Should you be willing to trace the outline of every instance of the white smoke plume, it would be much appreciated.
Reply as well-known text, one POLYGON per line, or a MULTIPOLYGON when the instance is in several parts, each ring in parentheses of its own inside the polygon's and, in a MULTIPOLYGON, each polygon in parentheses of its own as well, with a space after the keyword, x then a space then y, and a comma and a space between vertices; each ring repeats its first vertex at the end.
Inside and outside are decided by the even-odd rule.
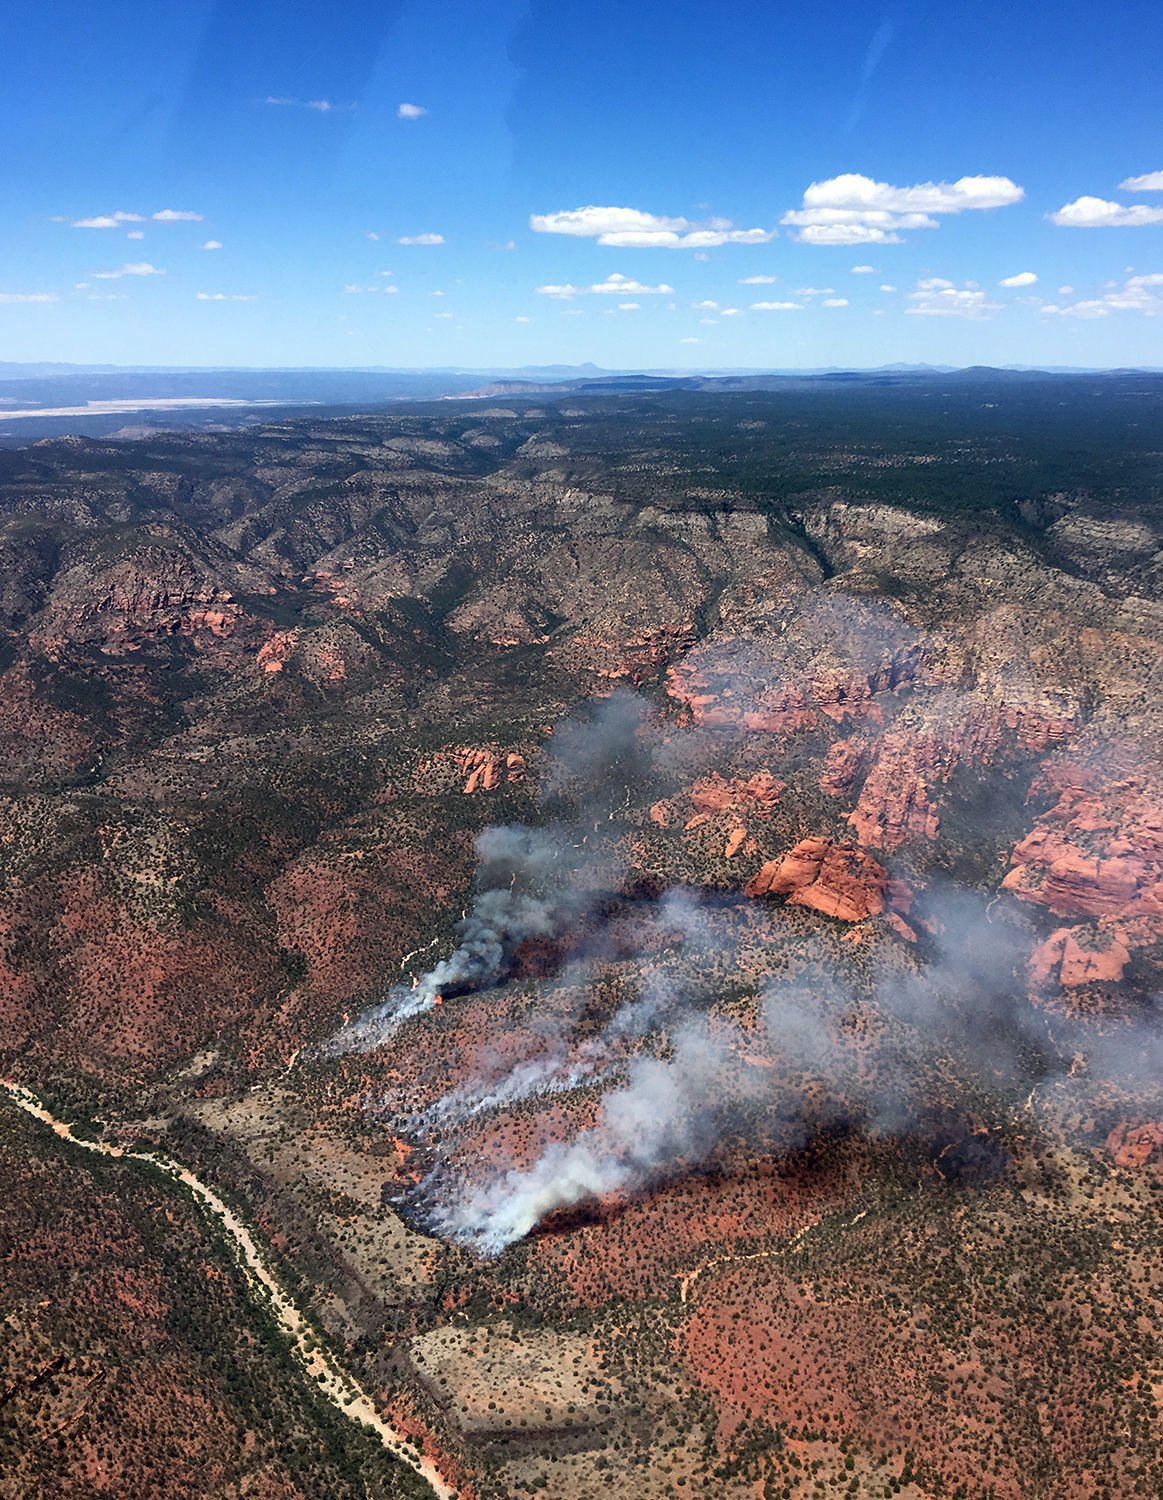
MULTIPOLYGON (((558 982, 563 991, 573 991, 580 1000, 558 1023, 538 1027, 543 1054, 498 1069, 494 1067, 488 1045, 475 1060, 472 1079, 399 1124, 421 1138, 435 1128, 447 1128, 534 1097, 563 1093, 610 1078, 627 1062, 631 1045, 695 1002, 697 996, 683 976, 659 961, 649 961, 635 997, 622 1003, 598 1035, 577 1041, 571 1033, 594 977, 595 960, 602 958, 600 928, 590 945, 593 956, 572 963, 558 982)), ((668 943, 686 949, 698 944, 722 952, 727 942, 694 894, 677 887, 637 916, 638 939, 643 953, 668 943)))
POLYGON ((717 1095, 712 1086, 716 1071, 729 1066, 730 1052, 714 1042, 705 1028, 692 1026, 676 1035, 672 1057, 666 1061, 644 1056, 633 1061, 626 1084, 605 1096, 600 1122, 568 1143, 551 1145, 528 1171, 510 1171, 433 1213, 430 1226, 444 1237, 469 1246, 484 1255, 494 1255, 530 1232, 546 1215, 619 1192, 636 1191, 655 1178, 661 1166, 683 1160, 698 1164, 720 1133, 717 1115, 728 1107, 726 1090, 717 1095))
POLYGON ((385 999, 342 1028, 324 1049, 327 1054, 367 1051, 386 1041, 404 1021, 431 1009, 446 993, 491 986, 506 977, 520 944, 534 938, 554 938, 574 929, 596 899, 615 890, 625 871, 602 838, 591 842, 590 826, 599 832, 612 815, 595 810, 609 806, 610 788, 624 782, 628 791, 650 762, 639 737, 648 712, 639 696, 621 689, 595 705, 588 718, 566 720, 555 733, 545 780, 548 798, 562 804, 561 814, 545 827, 497 826, 484 829, 474 842, 478 860, 474 906, 456 927, 457 947, 414 984, 393 985, 385 999))
POLYGON ((654 1019, 670 1032, 668 1056, 638 1056, 629 1064, 623 1083, 605 1096, 598 1121, 568 1142, 552 1144, 528 1169, 503 1171, 484 1181, 460 1181, 442 1163, 418 1193, 429 1229, 484 1256, 495 1256, 554 1213, 646 1191, 708 1162, 725 1143, 745 1141, 750 1148, 792 1150, 822 1126, 840 1121, 878 1136, 941 1131, 962 1116, 966 1094, 1012 1119, 1031 1083, 1064 1078, 1084 1045, 1093 1067, 1124 1083, 1157 1081, 1163 1053, 1157 1006, 1100 1031, 1066 1023, 1030 1005, 1024 994, 1025 914, 991 919, 984 898, 952 886, 936 890, 929 908, 941 925, 941 939, 913 970, 886 967, 861 981, 855 971, 843 975, 825 954, 794 980, 768 984, 753 1028, 691 1013, 689 998, 654 1019), (860 1014, 871 1023, 871 1033, 851 1023, 860 1014))

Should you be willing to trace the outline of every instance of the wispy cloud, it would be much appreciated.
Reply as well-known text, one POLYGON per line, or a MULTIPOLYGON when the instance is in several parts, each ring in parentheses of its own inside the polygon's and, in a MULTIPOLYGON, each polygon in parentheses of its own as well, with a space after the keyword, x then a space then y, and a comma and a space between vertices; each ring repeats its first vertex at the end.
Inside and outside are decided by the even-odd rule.
POLYGON ((914 291, 909 294, 910 305, 905 311, 912 315, 958 317, 972 319, 986 317, 998 308, 999 304, 989 302, 986 292, 972 282, 960 287, 945 279, 934 277, 917 281, 914 291))
POLYGON ((1082 196, 1045 217, 1059 227, 1087 228, 1104 227, 1138 227, 1163 223, 1163 208, 1143 204, 1126 205, 1092 196, 1082 196))
POLYGON ((850 274, 875 274, 876 267, 866 264, 860 264, 850 268, 850 274))
POLYGON ((95 216, 70 221, 73 228, 100 229, 113 229, 122 227, 125 223, 138 223, 145 222, 145 216, 139 214, 121 211, 112 214, 95 216))
POLYGON ((297 97, 277 96, 268 96, 262 102, 268 106, 299 108, 323 114, 352 112, 356 107, 355 103, 339 103, 325 98, 317 99, 302 99, 297 97))
POLYGON ((891 16, 882 20, 871 40, 863 61, 860 81, 847 119, 847 128, 850 132, 858 121, 863 111, 868 86, 884 54, 891 43, 895 28, 891 16))
POLYGON ((118 279, 124 277, 140 277, 166 275, 165 270, 158 268, 146 261, 136 263, 126 263, 117 269, 102 271, 96 271, 88 273, 96 279, 118 279))
POLYGON ((227 294, 220 292, 211 293, 203 292, 197 292, 195 300, 213 302, 250 302, 257 299, 253 294, 227 294))
POLYGON ((223 248, 222 242, 212 239, 204 243, 201 248, 207 251, 212 251, 219 250, 223 248))
POLYGON ((69 222, 73 228, 94 229, 114 229, 121 228, 128 224, 142 224, 151 220, 158 223, 175 222, 201 222, 204 215, 191 211, 177 210, 166 208, 149 215, 123 211, 70 220, 62 220, 61 216, 54 216, 56 222, 69 222))
POLYGON ((750 304, 752 310, 761 311, 781 311, 802 310, 802 304, 792 301, 758 301, 750 304))
MULTIPOLYGON (((397 294, 399 290, 398 286, 391 284, 371 284, 365 285, 353 283, 344 285, 343 292, 350 295, 369 294, 397 294)), ((391 273, 380 273, 388 276, 391 273)))
POLYGON ((737 229, 725 218, 698 222, 679 216, 658 215, 632 208, 590 205, 585 207, 529 217, 530 227, 536 232, 594 239, 600 245, 619 248, 654 248, 703 250, 730 244, 764 244, 775 238, 777 231, 759 228, 737 229))
POLYGON ((759 274, 738 279, 738 284, 743 286, 756 285, 770 285, 774 284, 778 281, 777 277, 773 275, 759 274))
MULTIPOLYGON (((1111 286, 1102 298, 1086 299, 1070 304, 1043 304, 1042 312, 1052 315, 1083 319, 1103 318, 1117 312, 1129 312, 1147 316, 1163 316, 1163 273, 1133 275, 1120 286, 1111 286)), ((1060 294, 1070 292, 1071 288, 1062 288, 1060 294)))
POLYGON ((25 304, 45 304, 59 301, 59 295, 53 292, 35 293, 24 293, 0 292, 0 304, 6 305, 25 304))
POLYGON ((402 246, 438 246, 444 244, 445 240, 442 234, 429 232, 411 236, 400 236, 396 242, 402 246))
POLYGON ((553 298, 568 300, 580 295, 616 295, 629 296, 652 295, 671 295, 675 289, 666 283, 651 286, 617 273, 612 273, 605 281, 587 286, 568 284, 540 286, 536 288, 537 294, 553 298))
POLYGON ((1024 199, 1024 190, 1005 176, 965 176, 953 182, 929 182, 902 187, 878 181, 858 173, 846 173, 822 182, 812 182, 804 193, 803 207, 784 214, 780 223, 793 228, 796 240, 812 245, 900 244, 902 231, 937 228, 940 216, 1012 205, 1024 199))

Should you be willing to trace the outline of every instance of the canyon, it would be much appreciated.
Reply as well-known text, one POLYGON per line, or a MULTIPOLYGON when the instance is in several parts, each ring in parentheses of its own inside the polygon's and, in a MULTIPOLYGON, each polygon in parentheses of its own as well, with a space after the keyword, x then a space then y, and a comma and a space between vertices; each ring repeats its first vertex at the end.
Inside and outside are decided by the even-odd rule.
POLYGON ((12 1366, 0 1379, 21 1419, 0 1434, 47 1494, 91 1494, 99 1452, 117 1452, 116 1401, 156 1369, 148 1422, 159 1474, 185 1441, 173 1412, 198 1409, 223 1494, 410 1496, 428 1481, 464 1498, 887 1493, 1044 1500, 1157 1493, 1163 1097, 1158 999, 1163 987, 1163 534, 1157 378, 1105 376, 1100 398, 1082 381, 888 388, 503 396, 326 419, 257 420, 243 430, 47 440, 0 455, 0 1066, 73 1135, 42 1146, 2 1112, 12 1366), (176 1163, 246 1229, 313 1342, 306 1373, 343 1411, 305 1404, 303 1369, 262 1339, 236 1266, 200 1246, 198 1215, 56 1160, 87 1143, 176 1163), (116 1306, 143 1308, 141 1331, 47 1308, 49 1244, 61 1265, 106 1265, 116 1306), (255 1403, 202 1348, 205 1321, 244 1332, 255 1403), (369 1448, 342 1413, 374 1416, 406 1462, 369 1448), (195 1310, 174 1269, 179 1252, 207 1267, 195 1310), (518 1226, 482 1246, 480 1224, 518 1226))

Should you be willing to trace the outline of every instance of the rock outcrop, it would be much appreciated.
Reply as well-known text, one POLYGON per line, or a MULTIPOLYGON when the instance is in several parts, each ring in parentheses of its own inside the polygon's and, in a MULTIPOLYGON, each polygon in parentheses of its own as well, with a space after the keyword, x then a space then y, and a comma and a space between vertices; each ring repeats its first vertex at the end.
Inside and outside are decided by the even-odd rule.
POLYGON ((463 746, 436 752, 421 759, 417 766, 416 777, 417 789, 442 790, 452 776, 459 780, 462 792, 467 795, 494 791, 503 784, 517 784, 525 780, 526 770, 525 756, 515 751, 506 752, 488 747, 463 746))
POLYGON ((1041 905, 1060 916, 1103 918, 1148 917, 1163 924, 1163 786, 1158 777, 1141 768, 1103 782, 1098 768, 1085 768, 1068 762, 1047 769, 1043 783, 1058 793, 1057 801, 1039 818, 1035 827, 1013 850, 1012 867, 1001 884, 1020 899, 1041 905))
POLYGON ((725 778, 716 772, 693 783, 687 794, 694 812, 751 812, 766 819, 778 804, 786 785, 765 768, 747 778, 739 777, 725 778))
POLYGON ((1058 929, 1036 947, 1029 961, 1029 977, 1035 989, 1055 984, 1065 988, 1074 988, 1093 983, 1117 982, 1122 979, 1132 953, 1120 930, 1082 925, 1058 929))
POLYGON ((1145 1165, 1163 1152, 1163 1122, 1150 1122, 1134 1125, 1127 1121, 1122 1121, 1109 1132, 1105 1146, 1117 1165, 1124 1168, 1137 1168, 1145 1165))
POLYGON ((911 903, 911 891, 901 882, 893 881, 884 867, 856 845, 820 837, 808 837, 777 858, 766 862, 743 888, 748 897, 785 896, 789 905, 803 906, 849 923, 890 912, 897 918, 894 928, 911 939, 916 937, 903 918, 911 903))

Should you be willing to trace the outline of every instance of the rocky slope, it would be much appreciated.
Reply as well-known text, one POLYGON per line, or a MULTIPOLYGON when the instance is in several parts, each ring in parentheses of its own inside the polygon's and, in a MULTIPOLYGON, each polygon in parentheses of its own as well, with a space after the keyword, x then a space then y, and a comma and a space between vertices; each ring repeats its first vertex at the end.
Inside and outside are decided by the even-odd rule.
MULTIPOLYGON (((405 1426, 436 1436, 476 1496, 812 1493, 815 1485, 912 1495, 982 1491, 1008 1499, 1154 1493, 1160 1357, 1156 1336, 1159 1091, 1125 1057, 1150 1040, 1163 963, 1163 502, 1159 499, 1157 383, 1139 376, 1108 391, 1022 383, 999 408, 974 392, 838 391, 570 398, 258 425, 243 433, 47 443, 0 455, 0 1044, 3 1067, 127 1131, 153 1133, 243 1196, 328 1334, 405 1426), (672 1081, 694 1038, 714 1066, 711 1108, 680 1108, 665 1167, 566 1199, 493 1262, 434 1229, 434 1213, 616 1129, 606 1103, 629 1077, 672 1081), (326 1052, 344 1022, 399 998, 461 943, 466 966, 367 1052, 326 1052), (481 890, 529 922, 519 934, 463 925, 481 890)), ((600 1161, 634 1162, 660 1121, 656 1102, 600 1161)), ((657 1098, 691 1100, 697 1069, 657 1098)), ((296 1493, 272 1460, 269 1493, 296 1493)))

